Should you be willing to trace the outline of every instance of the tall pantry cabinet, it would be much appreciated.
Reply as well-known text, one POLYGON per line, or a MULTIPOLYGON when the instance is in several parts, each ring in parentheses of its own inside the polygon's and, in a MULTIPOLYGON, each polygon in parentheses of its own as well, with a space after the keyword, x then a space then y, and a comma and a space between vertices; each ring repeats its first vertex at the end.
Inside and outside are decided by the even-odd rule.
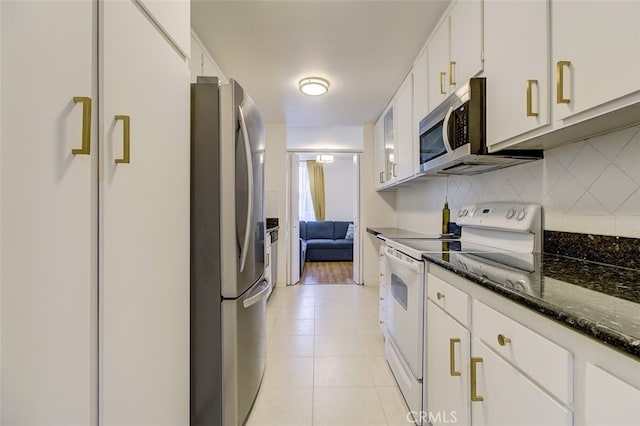
POLYGON ((189 2, 84 0, 69 2, 50 1, 32 2, 1 0, 0 5, 0 244, 0 424, 34 425, 187 425, 189 418, 189 76, 185 52, 189 52, 189 2), (163 13, 163 2, 181 10, 180 14, 163 13))

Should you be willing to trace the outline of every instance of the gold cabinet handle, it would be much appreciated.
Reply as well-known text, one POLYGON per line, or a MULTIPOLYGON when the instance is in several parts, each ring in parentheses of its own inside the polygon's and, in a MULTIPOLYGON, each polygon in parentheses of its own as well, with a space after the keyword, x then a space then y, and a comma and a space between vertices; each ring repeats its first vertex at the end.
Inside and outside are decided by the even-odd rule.
POLYGON ((538 84, 538 80, 527 80, 526 95, 526 107, 527 111, 526 116, 529 117, 536 117, 538 116, 538 112, 533 112, 533 105, 532 87, 535 83, 536 87, 538 84))
POLYGON ((384 183, 384 171, 381 171, 379 174, 379 179, 380 183, 384 183))
POLYGON ((499 345, 504 347, 505 346, 511 342, 511 339, 507 337, 502 334, 498 334, 497 339, 499 345))
POLYGON ((116 164, 130 164, 130 117, 126 115, 116 115, 115 120, 123 120, 123 157, 115 160, 116 164))
POLYGON ((392 163, 392 175, 393 177, 397 177, 396 171, 396 167, 397 163, 392 163))
POLYGON ((450 376, 461 376, 461 372, 460 371, 456 371, 455 364, 455 344, 461 342, 460 338, 450 338, 450 376))
POLYGON ((445 298, 445 295, 443 293, 437 292, 437 294, 436 295, 438 300, 441 300, 445 298))
POLYGON ((455 69, 456 62, 454 61, 450 61, 449 64, 449 85, 453 86, 456 85, 454 73, 455 69))
POLYGON ((571 65, 571 61, 557 61, 557 92, 556 96, 558 105, 563 103, 568 104, 570 103, 570 99, 564 97, 564 68, 565 66, 569 67, 571 65))
POLYGON ((73 101, 76 103, 82 103, 83 107, 82 134, 82 147, 72 149, 72 154, 77 155, 79 154, 84 155, 90 155, 90 144, 92 100, 88 97, 73 97, 73 101))
POLYGON ((483 362, 483 358, 479 357, 472 357, 470 366, 471 384, 471 401, 476 402, 484 401, 483 397, 477 394, 477 364, 483 362))
POLYGON ((446 72, 440 72, 440 94, 446 94, 445 90, 444 89, 444 83, 446 76, 446 72))

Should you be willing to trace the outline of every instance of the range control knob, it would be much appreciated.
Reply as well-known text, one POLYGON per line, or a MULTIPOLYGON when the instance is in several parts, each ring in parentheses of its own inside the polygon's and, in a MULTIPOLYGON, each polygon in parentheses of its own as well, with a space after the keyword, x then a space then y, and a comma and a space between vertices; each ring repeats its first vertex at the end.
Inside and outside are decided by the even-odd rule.
POLYGON ((518 212, 516 218, 519 222, 520 221, 524 219, 526 215, 526 211, 524 210, 522 210, 518 212))
POLYGON ((506 219, 511 219, 515 214, 515 210, 512 208, 508 210, 507 211, 505 214, 506 219))

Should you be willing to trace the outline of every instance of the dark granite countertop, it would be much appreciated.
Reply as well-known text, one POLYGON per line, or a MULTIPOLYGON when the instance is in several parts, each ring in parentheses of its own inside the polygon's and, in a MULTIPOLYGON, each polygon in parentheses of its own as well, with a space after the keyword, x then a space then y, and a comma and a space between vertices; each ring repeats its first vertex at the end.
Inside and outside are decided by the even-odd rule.
POLYGON ((535 272, 529 274, 531 285, 525 289, 517 289, 465 270, 455 264, 455 257, 448 253, 424 254, 425 259, 516 302, 601 341, 635 357, 640 359, 640 270, 625 268, 550 254, 537 254, 535 262, 535 272))

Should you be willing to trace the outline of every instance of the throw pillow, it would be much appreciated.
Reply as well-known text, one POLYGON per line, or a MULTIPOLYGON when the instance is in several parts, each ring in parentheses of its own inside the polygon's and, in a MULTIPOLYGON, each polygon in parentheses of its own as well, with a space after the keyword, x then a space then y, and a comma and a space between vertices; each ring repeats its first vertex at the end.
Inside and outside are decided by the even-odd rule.
POLYGON ((354 237, 354 226, 353 224, 349 224, 345 237, 345 239, 353 239, 354 237))

